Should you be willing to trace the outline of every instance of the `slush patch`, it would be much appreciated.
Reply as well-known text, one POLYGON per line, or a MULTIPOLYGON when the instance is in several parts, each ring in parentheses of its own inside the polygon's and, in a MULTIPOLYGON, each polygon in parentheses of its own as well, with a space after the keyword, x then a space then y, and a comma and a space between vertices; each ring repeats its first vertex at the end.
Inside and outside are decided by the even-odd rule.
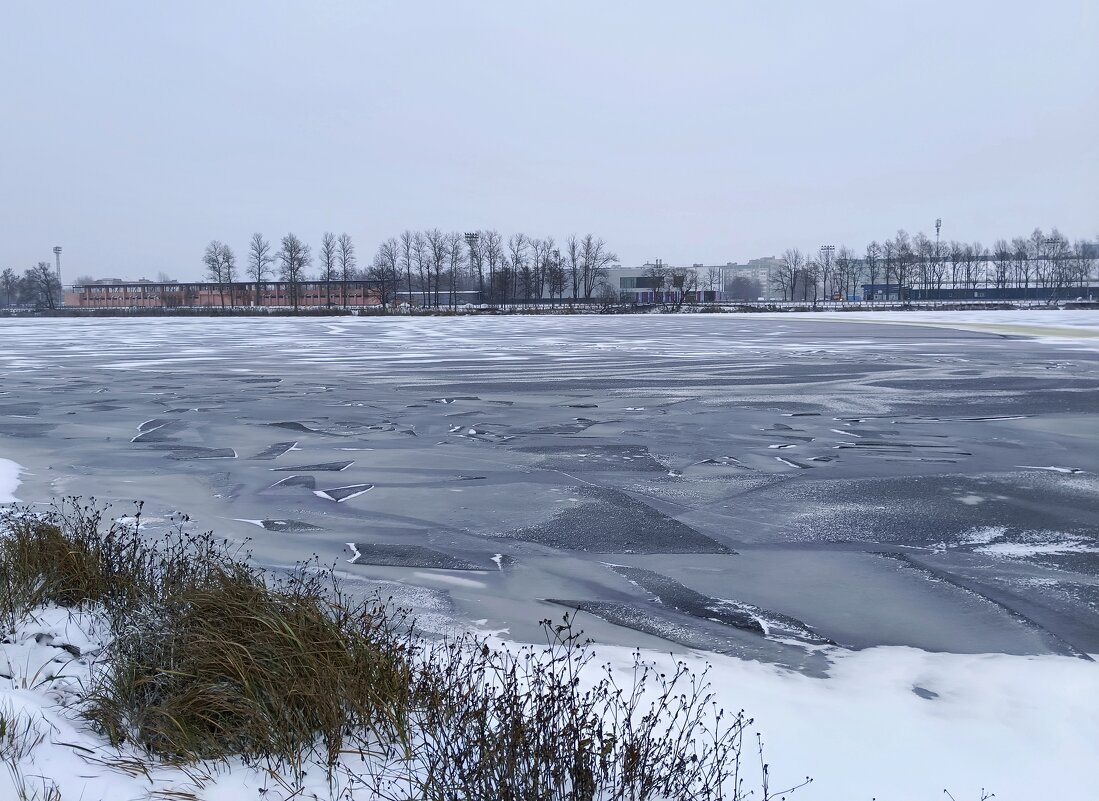
POLYGON ((291 520, 277 520, 265 519, 259 522, 263 528, 269 531, 282 532, 297 532, 320 531, 321 527, 303 521, 291 520))

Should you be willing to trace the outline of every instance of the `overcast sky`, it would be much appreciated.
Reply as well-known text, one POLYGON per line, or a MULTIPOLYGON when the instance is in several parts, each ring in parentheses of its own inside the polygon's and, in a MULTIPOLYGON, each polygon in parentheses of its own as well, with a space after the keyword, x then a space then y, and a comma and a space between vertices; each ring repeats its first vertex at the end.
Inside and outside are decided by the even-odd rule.
POLYGON ((1099 234, 1099 3, 1094 1, 897 2, 514 2, 97 2, 5 2, 0 15, 0 266, 24 270, 62 244, 65 276, 199 278, 203 246, 214 237, 230 242, 242 256, 253 230, 275 239, 291 230, 315 246, 324 230, 351 233, 365 263, 380 240, 406 228, 497 229, 540 236, 596 231, 629 267, 659 256, 669 263, 723 263, 828 243, 858 247, 903 229, 933 233, 934 218, 943 217, 943 237, 991 242, 1055 225, 1071 239, 1099 234))

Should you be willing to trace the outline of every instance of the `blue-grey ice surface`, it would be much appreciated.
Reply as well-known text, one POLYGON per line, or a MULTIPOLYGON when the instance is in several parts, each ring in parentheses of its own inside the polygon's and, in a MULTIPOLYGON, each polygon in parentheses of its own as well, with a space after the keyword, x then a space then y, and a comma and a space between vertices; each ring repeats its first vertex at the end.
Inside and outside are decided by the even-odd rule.
POLYGON ((78 493, 118 503, 143 498, 149 515, 188 512, 199 526, 244 540, 260 562, 283 565, 315 555, 364 581, 416 599, 444 595, 455 617, 526 639, 536 637, 537 621, 579 608, 583 627, 600 641, 665 648, 700 648, 816 670, 818 646, 913 645, 930 651, 1083 654, 1099 652, 1099 352, 1070 341, 1042 341, 996 332, 741 315, 378 319, 53 319, 0 321, 0 455, 25 467, 18 496, 29 502, 78 493))

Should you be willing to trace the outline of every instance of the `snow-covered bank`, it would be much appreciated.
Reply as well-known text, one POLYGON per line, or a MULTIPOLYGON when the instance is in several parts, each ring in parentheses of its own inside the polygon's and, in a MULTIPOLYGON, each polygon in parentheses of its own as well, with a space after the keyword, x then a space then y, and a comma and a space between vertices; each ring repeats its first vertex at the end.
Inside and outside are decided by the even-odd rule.
POLYGON ((0 503, 15 503, 19 500, 13 495, 20 484, 19 476, 22 471, 22 467, 18 464, 12 461, 0 457, 0 503))
POLYGON ((958 799, 979 799, 981 787, 996 793, 997 801, 1024 801, 1043 797, 1080 801, 1094 797, 1094 761, 1099 734, 1099 663, 1059 656, 963 655, 927 652, 906 647, 881 647, 859 652, 836 651, 829 679, 816 679, 780 671, 773 666, 718 656, 710 657, 717 694, 727 706, 746 709, 762 732, 774 775, 784 782, 808 773, 815 782, 794 797, 816 801, 842 801, 873 798, 900 801, 942 798, 946 788, 958 799))
MULTIPOLYGON (((808 773, 815 781, 793 798, 824 801, 879 798, 900 801, 941 798, 945 787, 958 799, 979 799, 981 787, 995 792, 998 801, 1029 801, 1036 798, 1081 801, 1094 797, 1093 761, 1099 734, 1099 664, 1072 657, 934 654, 910 648, 884 647, 858 652, 832 651, 835 664, 828 679, 811 678, 759 663, 695 654, 686 658, 698 668, 709 662, 718 699, 729 710, 745 709, 763 734, 774 787, 795 784, 808 773)), ((0 672, 12 678, 0 681, 0 714, 31 721, 44 740, 18 760, 19 771, 32 788, 54 783, 63 798, 138 798, 169 790, 189 792, 202 801, 239 801, 288 795, 265 772, 231 764, 202 782, 176 768, 152 767, 148 774, 107 767, 138 754, 113 750, 76 716, 79 693, 91 670, 88 658, 100 644, 90 618, 55 609, 38 610, 0 650, 0 672)), ((591 668, 606 660, 625 678, 634 664, 631 650, 603 646, 591 668)), ((302 797, 335 798, 320 768, 315 770, 302 797)), ((0 770, 0 798, 14 797, 13 774, 0 770)), ((646 654, 644 658, 672 664, 668 655, 646 654)), ((348 757, 347 767, 362 771, 358 758, 348 757)))
POLYGON ((1036 309, 1018 309, 1017 310, 903 311, 844 312, 838 311, 773 313, 758 316, 777 319, 803 319, 914 325, 951 328, 961 330, 1031 336, 1056 339, 1078 340, 1099 348, 1099 311, 1088 310, 1036 309))

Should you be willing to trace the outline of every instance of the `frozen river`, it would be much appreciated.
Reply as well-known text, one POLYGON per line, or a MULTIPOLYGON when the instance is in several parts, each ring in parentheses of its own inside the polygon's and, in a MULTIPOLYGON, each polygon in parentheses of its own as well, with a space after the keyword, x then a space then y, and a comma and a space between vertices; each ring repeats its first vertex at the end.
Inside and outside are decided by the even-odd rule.
POLYGON ((687 315, 610 317, 0 320, 0 456, 23 467, 16 496, 31 503, 63 495, 95 495, 126 515, 128 499, 143 499, 150 530, 175 511, 232 538, 250 538, 258 562, 285 565, 314 554, 414 608, 430 625, 458 619, 525 639, 535 636, 538 621, 579 607, 586 629, 604 642, 664 648, 696 648, 820 672, 822 642, 854 649, 895 644, 953 653, 1074 654, 1099 653, 1099 339, 1087 339, 1089 317, 1060 317, 1052 340, 1012 332, 1012 317, 989 328, 927 327, 820 316, 687 315))

